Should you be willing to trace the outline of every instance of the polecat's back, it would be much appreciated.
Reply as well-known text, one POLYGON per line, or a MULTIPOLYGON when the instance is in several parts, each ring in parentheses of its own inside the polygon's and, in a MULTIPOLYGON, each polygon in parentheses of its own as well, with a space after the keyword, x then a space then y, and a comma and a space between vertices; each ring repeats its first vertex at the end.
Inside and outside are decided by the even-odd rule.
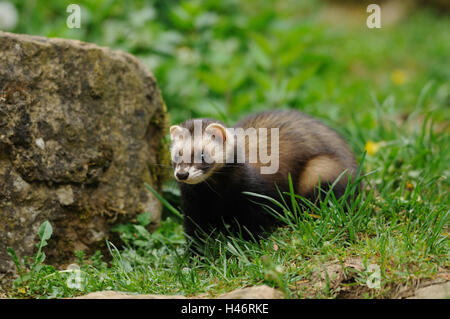
MULTIPOLYGON (((286 185, 287 175, 291 174, 297 193, 304 196, 311 194, 319 183, 322 185, 326 183, 332 184, 344 171, 348 172, 339 181, 336 187, 344 189, 348 182, 348 174, 354 177, 358 170, 358 166, 354 156, 348 145, 336 132, 309 116, 296 111, 279 111, 264 112, 249 116, 238 122, 234 127, 246 129, 251 128, 267 128, 267 137, 268 149, 270 150, 271 137, 270 128, 279 128, 279 170, 273 174, 261 175, 265 180, 272 180, 279 185, 286 185)), ((255 143, 250 144, 246 139, 246 156, 253 149, 259 146, 255 143)), ((249 164, 259 169, 263 164, 259 162, 249 164)))

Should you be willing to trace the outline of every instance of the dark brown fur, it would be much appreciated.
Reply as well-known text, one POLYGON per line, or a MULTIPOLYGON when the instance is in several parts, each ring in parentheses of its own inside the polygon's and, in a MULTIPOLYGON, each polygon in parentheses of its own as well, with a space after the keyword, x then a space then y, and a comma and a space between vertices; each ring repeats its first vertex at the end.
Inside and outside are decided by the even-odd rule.
MULTIPOLYGON (((352 152, 344 140, 334 131, 311 117, 296 111, 269 111, 247 117, 236 124, 234 128, 279 128, 279 171, 270 175, 260 174, 261 163, 226 164, 215 170, 207 180, 198 184, 191 185, 180 183, 182 198, 182 208, 185 215, 185 233, 192 238, 199 238, 199 228, 208 233, 215 230, 224 231, 224 224, 228 225, 227 229, 236 232, 241 231, 245 238, 257 237, 276 224, 276 220, 259 205, 252 202, 256 198, 250 198, 241 192, 253 192, 269 196, 279 200, 279 194, 276 187, 282 192, 289 191, 288 176, 290 172, 293 182, 295 192, 313 201, 318 199, 317 187, 320 180, 321 186, 329 186, 346 170, 346 175, 341 178, 332 190, 338 198, 344 194, 348 181, 349 174, 353 180, 358 170, 358 165, 352 152)), ((193 130, 193 122, 189 120, 180 126, 193 130)), ((221 123, 210 119, 203 119, 203 130, 209 123, 221 123)), ((246 150, 256 146, 247 144, 246 150)), ((270 133, 267 140, 270 141, 270 133)))
MULTIPOLYGON (((280 164, 279 171, 272 175, 260 175, 267 180, 275 182, 279 185, 286 183, 289 172, 294 182, 296 193, 305 196, 311 195, 320 180, 321 184, 333 183, 341 174, 345 170, 354 177, 358 170, 358 165, 353 153, 343 139, 334 131, 315 119, 309 116, 296 111, 269 111, 250 116, 237 123, 234 127, 251 128, 279 128, 279 150, 280 164)), ((344 176, 337 183, 345 189, 349 177, 344 176)), ((261 163, 251 164, 259 168, 261 163)), ((270 133, 267 140, 270 142, 270 133)))

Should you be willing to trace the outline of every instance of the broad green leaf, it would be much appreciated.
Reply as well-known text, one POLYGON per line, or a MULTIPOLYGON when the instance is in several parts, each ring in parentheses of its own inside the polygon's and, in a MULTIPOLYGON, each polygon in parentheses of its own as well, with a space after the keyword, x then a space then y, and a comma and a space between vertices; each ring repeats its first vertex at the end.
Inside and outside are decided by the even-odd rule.
POLYGON ((41 225, 38 232, 38 235, 42 242, 46 242, 51 237, 53 230, 51 225, 49 221, 46 221, 41 224, 41 225))
POLYGON ((150 234, 143 226, 139 225, 134 225, 134 228, 139 234, 140 235, 145 238, 147 238, 151 235, 150 234))
POLYGON ((262 69, 267 70, 271 67, 272 63, 270 56, 267 55, 256 42, 252 42, 250 45, 250 53, 253 58, 255 61, 262 69))
POLYGON ((18 271, 20 274, 21 268, 21 264, 19 259, 15 251, 15 250, 10 247, 7 247, 7 252, 8 254, 12 259, 15 264, 18 271))
POLYGON ((141 225, 143 226, 147 226, 151 221, 151 216, 149 212, 144 212, 146 213, 139 214, 136 218, 137 222, 141 225))
POLYGON ((223 76, 215 73, 202 71, 199 71, 197 75, 200 80, 201 80, 213 91, 220 94, 224 94, 230 87, 230 83, 227 82, 223 76))

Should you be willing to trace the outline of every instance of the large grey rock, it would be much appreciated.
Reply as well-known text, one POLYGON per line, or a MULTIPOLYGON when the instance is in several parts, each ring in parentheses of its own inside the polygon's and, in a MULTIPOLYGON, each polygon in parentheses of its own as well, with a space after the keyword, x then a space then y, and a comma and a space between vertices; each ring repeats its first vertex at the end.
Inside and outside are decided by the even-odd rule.
POLYGON ((150 163, 163 163, 168 153, 162 140, 166 124, 166 109, 153 76, 137 59, 128 54, 73 40, 53 39, 0 32, 0 272, 11 270, 13 265, 6 253, 6 247, 11 246, 22 256, 34 254, 38 227, 45 220, 50 220, 55 232, 46 251, 50 261, 64 263, 74 250, 96 248, 104 244, 112 224, 132 220, 139 212, 151 212, 153 228, 159 224, 161 205, 144 187, 144 181, 159 189, 163 175, 159 166, 150 163))

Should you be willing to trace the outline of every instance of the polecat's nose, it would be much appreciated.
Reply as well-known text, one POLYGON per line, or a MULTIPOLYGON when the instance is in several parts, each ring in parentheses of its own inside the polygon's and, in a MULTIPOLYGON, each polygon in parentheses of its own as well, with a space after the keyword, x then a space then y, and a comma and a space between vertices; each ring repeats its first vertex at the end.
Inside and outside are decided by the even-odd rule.
POLYGON ((180 180, 186 180, 188 178, 189 174, 188 172, 177 172, 176 175, 177 179, 180 180))

